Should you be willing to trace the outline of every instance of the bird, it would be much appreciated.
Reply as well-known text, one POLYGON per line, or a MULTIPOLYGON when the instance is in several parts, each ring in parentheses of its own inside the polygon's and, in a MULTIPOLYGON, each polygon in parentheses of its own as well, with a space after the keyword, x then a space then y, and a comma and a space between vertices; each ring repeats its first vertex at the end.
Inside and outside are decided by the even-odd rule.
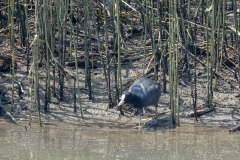
MULTIPOLYGON (((118 107, 120 107, 124 104, 129 104, 134 108, 136 108, 139 112, 139 109, 142 113, 143 108, 150 106, 155 106, 155 118, 157 118, 157 112, 158 102, 160 98, 161 94, 161 92, 160 83, 155 81, 151 79, 146 76, 143 76, 135 81, 130 87, 126 93, 122 94, 121 99, 118 105, 118 107)), ((140 114, 140 118, 139 127, 140 127, 141 120, 141 116, 140 114)), ((121 107, 120 109, 121 112, 121 107)))

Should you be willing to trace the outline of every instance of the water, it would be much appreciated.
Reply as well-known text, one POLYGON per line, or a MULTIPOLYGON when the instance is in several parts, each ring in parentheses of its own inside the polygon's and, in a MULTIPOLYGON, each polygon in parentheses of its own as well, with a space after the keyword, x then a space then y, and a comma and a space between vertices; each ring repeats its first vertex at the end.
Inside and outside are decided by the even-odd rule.
POLYGON ((82 160, 115 159, 138 159, 142 160, 151 159, 173 160, 177 159, 181 160, 204 159, 208 159, 215 160, 224 159, 238 160, 240 156, 240 133, 231 133, 225 128, 197 126, 184 125, 180 127, 172 129, 164 129, 153 132, 141 131, 130 129, 115 129, 110 131, 109 129, 91 129, 91 127, 85 128, 78 125, 45 125, 42 127, 35 126, 26 131, 24 127, 1 122, 0 127, 0 160, 7 159, 35 159, 53 159, 62 160, 73 159, 82 160))

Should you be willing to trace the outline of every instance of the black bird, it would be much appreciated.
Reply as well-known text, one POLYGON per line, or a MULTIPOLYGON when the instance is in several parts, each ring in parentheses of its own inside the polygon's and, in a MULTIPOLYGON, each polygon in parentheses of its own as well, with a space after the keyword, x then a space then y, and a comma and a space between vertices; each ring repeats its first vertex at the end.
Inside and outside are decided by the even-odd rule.
POLYGON ((121 98, 121 100, 118 105, 119 106, 123 105, 125 103, 130 104, 132 107, 142 111, 143 108, 145 107, 154 105, 155 107, 155 116, 157 119, 157 109, 158 103, 161 93, 160 87, 160 83, 146 77, 146 76, 138 79, 131 85, 127 93, 123 94, 121 98))

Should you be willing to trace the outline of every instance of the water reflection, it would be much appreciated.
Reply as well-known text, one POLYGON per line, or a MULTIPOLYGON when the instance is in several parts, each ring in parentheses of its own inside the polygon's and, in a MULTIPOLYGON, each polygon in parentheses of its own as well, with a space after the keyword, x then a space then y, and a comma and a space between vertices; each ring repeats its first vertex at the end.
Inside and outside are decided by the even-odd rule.
POLYGON ((36 126, 27 131, 21 126, 1 124, 0 127, 0 151, 1 159, 145 159, 165 159, 163 160, 172 159, 233 159, 239 159, 240 155, 240 136, 238 133, 230 134, 224 129, 213 127, 190 126, 186 125, 173 129, 165 129, 154 132, 148 132, 133 130, 126 130, 106 131, 85 129, 85 130, 74 125, 65 127, 57 126, 46 126, 42 128, 36 126))

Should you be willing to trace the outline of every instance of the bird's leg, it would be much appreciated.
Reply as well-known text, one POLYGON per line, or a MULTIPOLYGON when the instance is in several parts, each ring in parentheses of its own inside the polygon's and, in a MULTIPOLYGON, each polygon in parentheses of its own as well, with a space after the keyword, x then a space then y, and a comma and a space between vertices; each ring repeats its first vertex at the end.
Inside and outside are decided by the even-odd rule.
POLYGON ((123 117, 124 115, 124 113, 122 109, 122 106, 119 107, 120 111, 120 113, 123 117))
POLYGON ((140 116, 139 127, 140 129, 141 123, 141 113, 140 116))
POLYGON ((139 114, 139 110, 137 108, 135 112, 134 115, 135 116, 137 116, 139 114))
POLYGON ((157 105, 155 105, 155 118, 159 117, 158 116, 157 105))
POLYGON ((140 128, 141 124, 141 116, 143 113, 143 109, 139 109, 137 110, 141 113, 138 114, 140 114, 139 118, 140 116, 139 125, 140 128))

